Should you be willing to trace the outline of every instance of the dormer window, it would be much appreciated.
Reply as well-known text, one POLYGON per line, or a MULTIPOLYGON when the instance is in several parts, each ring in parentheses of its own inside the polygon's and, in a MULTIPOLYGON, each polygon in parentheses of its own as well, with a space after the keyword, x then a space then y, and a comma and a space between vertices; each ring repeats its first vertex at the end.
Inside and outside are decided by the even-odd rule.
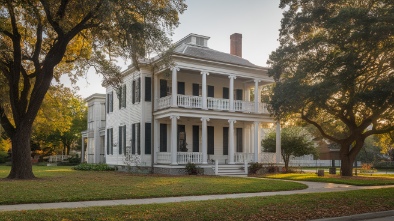
POLYGON ((204 47, 208 47, 208 41, 210 37, 205 36, 201 35, 193 34, 194 33, 190 34, 184 38, 180 40, 177 44, 181 44, 182 43, 199 46, 204 47))

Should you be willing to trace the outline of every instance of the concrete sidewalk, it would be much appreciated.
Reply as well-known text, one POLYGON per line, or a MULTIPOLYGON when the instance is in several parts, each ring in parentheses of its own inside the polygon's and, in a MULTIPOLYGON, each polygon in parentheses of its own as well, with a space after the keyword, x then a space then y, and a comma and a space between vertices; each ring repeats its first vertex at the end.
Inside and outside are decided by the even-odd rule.
POLYGON ((280 195, 302 194, 309 193, 314 193, 335 192, 364 189, 372 189, 389 188, 394 187, 394 185, 384 186, 356 186, 339 184, 310 182, 298 182, 308 185, 309 188, 302 190, 271 192, 250 193, 228 194, 213 195, 193 196, 169 197, 158 198, 136 199, 111 200, 89 201, 68 202, 52 203, 16 204, 18 205, 4 205, 0 206, 0 212, 9 211, 34 210, 52 209, 73 208, 78 208, 98 206, 132 205, 151 204, 172 203, 190 201, 199 201, 234 198, 257 197, 280 195))

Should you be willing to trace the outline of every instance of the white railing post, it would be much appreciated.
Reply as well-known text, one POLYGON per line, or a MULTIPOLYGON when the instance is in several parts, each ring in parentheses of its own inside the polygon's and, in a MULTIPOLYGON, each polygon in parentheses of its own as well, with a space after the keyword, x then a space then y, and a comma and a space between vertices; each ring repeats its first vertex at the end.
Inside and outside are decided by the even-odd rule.
POLYGON ((215 160, 215 175, 218 175, 218 160, 215 160))
POLYGON ((248 174, 248 163, 245 159, 244 166, 245 174, 248 174))

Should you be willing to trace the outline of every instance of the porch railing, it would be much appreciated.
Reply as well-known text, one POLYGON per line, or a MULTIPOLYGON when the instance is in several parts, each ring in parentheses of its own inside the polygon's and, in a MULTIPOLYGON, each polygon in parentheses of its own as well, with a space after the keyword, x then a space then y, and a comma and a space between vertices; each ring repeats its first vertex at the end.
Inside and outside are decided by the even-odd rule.
POLYGON ((202 153, 196 152, 178 152, 177 155, 178 164, 186 164, 190 162, 190 163, 194 163, 201 164, 202 162, 202 153))
POLYGON ((254 162, 253 161, 254 154, 252 153, 235 153, 234 156, 235 160, 234 158, 235 163, 254 162))
MULTIPOLYGON (((179 107, 190 108, 202 108, 202 97, 198 96, 181 95, 177 95, 177 104, 179 107)), ((230 100, 228 99, 217 98, 213 98, 207 97, 207 108, 213 110, 226 111, 230 111, 230 100)), ((239 112, 256 113, 255 108, 255 103, 253 102, 238 100, 234 100, 233 103, 234 111, 239 112)), ((157 109, 162 109, 167 108, 171 106, 171 95, 157 99, 157 105, 158 105, 157 109)), ((257 113, 268 113, 267 107, 267 103, 258 103, 257 113)))
POLYGON ((157 163, 164 164, 170 164, 171 162, 171 153, 163 152, 159 152, 157 155, 157 163))
MULTIPOLYGON (((180 164, 186 164, 190 162, 191 163, 201 164, 202 162, 202 153, 196 152, 178 152, 177 155, 177 163, 180 164)), ((157 153, 157 163, 164 164, 170 164, 171 162, 171 153, 165 152, 161 152, 157 153)))

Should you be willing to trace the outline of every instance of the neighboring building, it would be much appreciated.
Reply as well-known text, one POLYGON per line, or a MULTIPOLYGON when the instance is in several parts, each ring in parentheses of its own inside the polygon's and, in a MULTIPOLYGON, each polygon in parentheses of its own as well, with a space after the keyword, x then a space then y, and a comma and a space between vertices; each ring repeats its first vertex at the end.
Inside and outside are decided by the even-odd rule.
MULTIPOLYGON (((242 58, 242 34, 231 34, 231 54, 221 52, 208 48, 209 37, 195 34, 190 34, 176 43, 172 59, 175 65, 172 69, 155 70, 151 64, 141 61, 140 70, 131 67, 123 72, 123 84, 118 90, 108 86, 106 93, 106 117, 102 116, 104 96, 93 95, 85 100, 89 103, 89 125, 92 123, 87 132, 88 141, 87 162, 103 162, 97 154, 102 154, 104 125, 105 127, 105 162, 110 165, 124 166, 131 165, 154 167, 154 172, 161 173, 178 173, 188 161, 194 163, 205 169, 205 173, 209 174, 212 169, 211 163, 215 161, 221 164, 234 164, 260 161, 261 144, 263 128, 271 127, 274 123, 267 110, 267 104, 261 103, 260 92, 255 97, 253 91, 259 91, 263 85, 270 84, 274 82, 267 74, 267 68, 257 66, 242 58), (94 140, 94 145, 89 144, 94 140)), ((158 64, 161 60, 156 60, 153 64, 158 64)))
POLYGON ((93 163, 105 163, 105 135, 106 119, 105 104, 106 98, 105 94, 94 94, 85 99, 88 105, 88 112, 87 125, 88 123, 87 131, 82 131, 82 149, 81 153, 82 157, 82 162, 93 163), (87 138, 87 143, 86 152, 84 146, 85 142, 84 142, 87 138))

